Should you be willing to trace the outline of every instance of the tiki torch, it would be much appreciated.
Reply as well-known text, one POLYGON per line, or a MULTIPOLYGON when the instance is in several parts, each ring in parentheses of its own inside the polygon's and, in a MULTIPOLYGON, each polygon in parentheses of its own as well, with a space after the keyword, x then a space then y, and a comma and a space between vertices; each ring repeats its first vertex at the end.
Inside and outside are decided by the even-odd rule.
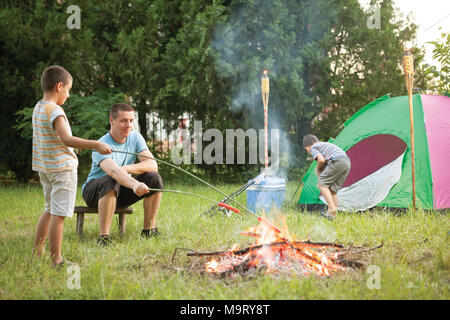
POLYGON ((265 167, 267 170, 269 161, 268 158, 268 110, 269 92, 270 88, 269 81, 268 72, 267 70, 263 70, 263 74, 261 80, 262 97, 264 110, 264 147, 265 163, 265 167))
POLYGON ((409 101, 410 125, 411 145, 411 152, 412 174, 412 185, 413 207, 416 211, 416 207, 415 180, 415 169, 414 146, 414 131, 413 108, 412 93, 414 78, 414 58, 410 50, 405 50, 403 58, 403 64, 407 89, 408 93, 409 101))

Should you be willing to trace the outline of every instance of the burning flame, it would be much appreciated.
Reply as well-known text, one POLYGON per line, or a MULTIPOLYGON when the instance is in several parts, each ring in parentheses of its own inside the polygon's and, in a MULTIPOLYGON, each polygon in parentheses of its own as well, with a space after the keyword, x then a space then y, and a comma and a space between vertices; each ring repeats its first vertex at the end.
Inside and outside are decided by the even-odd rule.
POLYGON ((308 241, 296 241, 288 234, 286 225, 284 220, 284 230, 280 230, 264 218, 262 218, 259 225, 250 227, 240 234, 255 238, 256 242, 250 246, 249 250, 241 250, 238 244, 233 245, 231 249, 223 256, 219 260, 213 259, 207 262, 205 266, 206 273, 229 273, 263 268, 266 273, 270 273, 285 272, 291 274, 294 272, 303 275, 316 274, 322 276, 330 276, 332 272, 340 270, 345 271, 345 267, 337 262, 337 254, 334 252, 330 252, 326 246, 308 245, 308 241))

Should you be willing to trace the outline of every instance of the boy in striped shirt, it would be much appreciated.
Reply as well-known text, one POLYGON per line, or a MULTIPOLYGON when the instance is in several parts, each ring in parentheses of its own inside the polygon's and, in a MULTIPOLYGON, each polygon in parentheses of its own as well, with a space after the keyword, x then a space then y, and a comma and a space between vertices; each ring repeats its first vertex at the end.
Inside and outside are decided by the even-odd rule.
POLYGON ((335 217, 338 207, 338 201, 337 192, 343 185, 351 167, 350 160, 347 155, 342 149, 335 145, 327 142, 320 142, 316 136, 310 134, 303 138, 303 146, 313 157, 313 159, 317 161, 316 171, 318 178, 318 187, 326 201, 328 207, 328 211, 322 214, 326 217, 331 219, 335 217))
POLYGON ((110 146, 102 142, 91 140, 87 140, 72 136, 71 129, 63 108, 61 107, 69 96, 69 92, 72 86, 72 77, 69 72, 59 66, 51 66, 45 69, 41 77, 41 84, 43 91, 43 99, 37 103, 34 109, 32 119, 33 132, 32 163, 32 170, 38 172, 44 193, 45 203, 44 211, 39 219, 35 236, 33 254, 41 256, 47 236, 49 237, 50 255, 54 265, 59 266, 64 264, 61 252, 61 247, 64 217, 72 217, 77 189, 77 170, 78 160, 72 148, 87 149, 95 149, 102 154, 108 154, 112 152, 110 146))

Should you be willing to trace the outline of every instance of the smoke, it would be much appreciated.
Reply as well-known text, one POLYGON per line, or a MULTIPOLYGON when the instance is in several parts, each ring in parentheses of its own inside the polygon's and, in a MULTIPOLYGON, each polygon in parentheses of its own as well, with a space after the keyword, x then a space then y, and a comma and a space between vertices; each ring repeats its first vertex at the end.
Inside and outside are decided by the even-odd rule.
MULTIPOLYGON (((232 94, 229 106, 232 112, 242 112, 253 129, 264 129, 264 113, 261 92, 261 77, 263 68, 269 70, 269 77, 274 76, 271 80, 271 89, 268 108, 268 120, 269 148, 272 142, 276 144, 274 150, 269 149, 270 165, 265 171, 265 175, 280 175, 287 178, 287 168, 290 151, 290 142, 282 127, 277 110, 280 104, 271 100, 276 92, 273 85, 280 68, 281 61, 276 61, 267 49, 267 30, 257 28, 262 20, 271 21, 267 15, 270 5, 267 1, 257 1, 256 5, 246 4, 234 8, 227 21, 216 28, 211 46, 215 53, 216 71, 224 78, 231 80, 232 94), (272 129, 276 129, 277 133, 274 137, 270 134, 272 129), (256 32, 247 32, 254 28, 259 30, 256 32), (260 13, 255 14, 255 5, 260 13)), ((260 163, 264 163, 263 150, 263 143, 261 135, 259 135, 259 157, 260 163)))
POLYGON ((337 5, 324 0, 282 1, 256 0, 254 1, 238 1, 230 6, 227 19, 216 27, 211 45, 217 72, 224 79, 230 83, 231 95, 228 104, 231 111, 240 113, 253 128, 263 128, 264 120, 261 93, 261 74, 264 69, 269 70, 270 92, 268 108, 269 133, 271 129, 280 129, 279 158, 280 175, 286 176, 292 164, 299 164, 298 157, 306 157, 301 148, 300 136, 310 129, 302 127, 320 110, 317 104, 320 99, 315 95, 312 80, 323 75, 314 73, 328 61, 328 55, 320 48, 325 36, 330 36, 330 30, 339 10, 337 5))
POLYGON ((308 237, 312 239, 316 239, 327 242, 332 242, 336 241, 337 237, 337 232, 335 228, 331 225, 321 221, 315 223, 312 227, 308 229, 309 233, 308 237))

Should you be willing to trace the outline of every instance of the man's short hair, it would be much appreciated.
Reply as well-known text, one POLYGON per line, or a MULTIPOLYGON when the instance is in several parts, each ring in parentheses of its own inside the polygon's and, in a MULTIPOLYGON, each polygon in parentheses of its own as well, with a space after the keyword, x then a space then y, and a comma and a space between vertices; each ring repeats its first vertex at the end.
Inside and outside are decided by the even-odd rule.
POLYGON ((303 138, 303 147, 308 147, 314 145, 315 143, 319 142, 319 140, 315 135, 309 134, 303 138))
POLYGON ((73 81, 72 77, 68 71, 62 67, 54 65, 55 66, 50 66, 46 68, 43 72, 41 76, 41 87, 44 92, 49 92, 53 90, 56 84, 62 82, 65 86, 71 81, 73 81))
POLYGON ((111 118, 116 119, 120 111, 124 111, 128 112, 130 111, 134 111, 134 108, 131 106, 125 103, 117 103, 113 105, 110 110, 110 117, 113 117, 111 118))

